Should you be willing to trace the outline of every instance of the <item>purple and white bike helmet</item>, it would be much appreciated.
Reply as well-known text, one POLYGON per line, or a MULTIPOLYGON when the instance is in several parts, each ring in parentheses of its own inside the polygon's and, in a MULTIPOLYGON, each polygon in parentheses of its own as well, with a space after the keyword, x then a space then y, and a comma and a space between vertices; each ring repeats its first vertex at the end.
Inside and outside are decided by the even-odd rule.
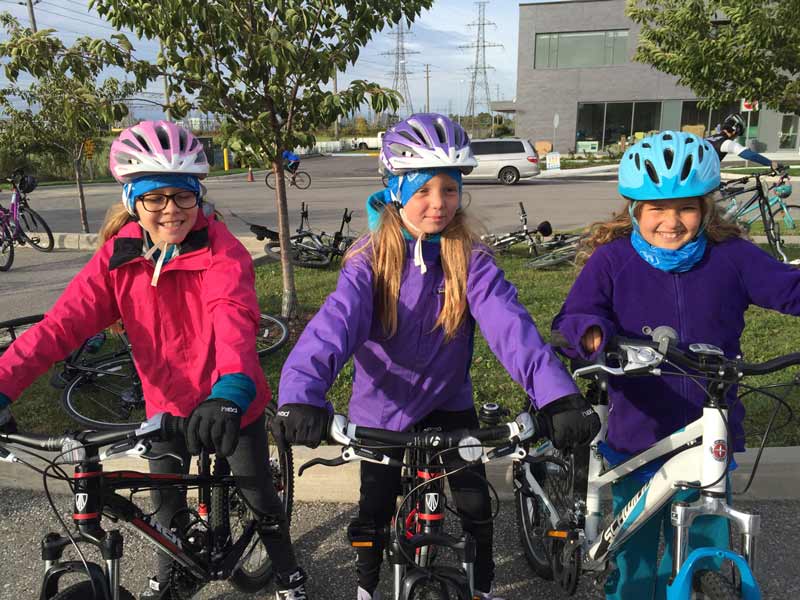
POLYGON ((122 184, 130 183, 135 179, 146 175, 165 174, 191 175, 203 180, 208 174, 209 166, 202 144, 191 132, 172 122, 166 121, 143 121, 124 130, 112 144, 110 150, 110 170, 115 179, 122 184))
POLYGON ((445 116, 437 113, 421 113, 414 114, 390 128, 384 135, 379 159, 382 170, 391 174, 398 175, 411 171, 430 168, 457 168, 464 174, 470 173, 477 164, 470 148, 470 138, 461 126, 445 116))

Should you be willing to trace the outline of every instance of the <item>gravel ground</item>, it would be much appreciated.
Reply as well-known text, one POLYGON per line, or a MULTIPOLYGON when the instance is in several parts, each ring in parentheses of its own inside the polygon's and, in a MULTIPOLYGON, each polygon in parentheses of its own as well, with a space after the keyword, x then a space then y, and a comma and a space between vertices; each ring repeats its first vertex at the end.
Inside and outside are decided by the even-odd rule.
MULTIPOLYGON (((347 524, 354 513, 353 504, 296 503, 293 524, 296 546, 303 565, 310 573, 309 593, 313 600, 344 600, 355 597, 354 553, 346 543, 345 534, 347 524)), ((4 488, 0 493, 0 520, 4 525, 0 539, 0 599, 17 599, 38 598, 42 565, 39 552, 39 541, 46 532, 59 530, 58 524, 41 492, 4 488)), ((760 580, 764 599, 800 598, 800 583, 797 579, 800 550, 794 541, 800 532, 795 518, 800 508, 800 501, 773 501, 769 502, 741 502, 737 505, 750 510, 759 509, 763 516, 763 533, 760 540, 760 580)), ((564 597, 555 585, 533 578, 526 564, 515 528, 512 503, 504 503, 496 527, 497 590, 508 600, 553 599, 564 597)), ((122 573, 123 583, 136 594, 141 589, 153 566, 152 549, 135 535, 123 530, 126 542, 122 573)), ((239 594, 223 583, 214 583, 196 596, 200 599, 272 598, 269 589, 252 597, 239 594)), ((603 598, 600 587, 594 585, 590 576, 585 576, 574 599, 603 598)), ((58 508, 71 510, 69 496, 55 496, 58 508)), ((390 575, 386 570, 381 584, 385 595, 389 592, 390 575)))

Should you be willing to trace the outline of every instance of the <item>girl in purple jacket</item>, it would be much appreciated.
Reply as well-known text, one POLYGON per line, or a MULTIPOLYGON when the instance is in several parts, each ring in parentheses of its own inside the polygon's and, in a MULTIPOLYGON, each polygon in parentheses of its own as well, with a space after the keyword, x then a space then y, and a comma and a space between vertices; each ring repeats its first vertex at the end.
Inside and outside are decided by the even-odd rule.
MULTIPOLYGON (((714 196, 720 181, 719 159, 709 143, 691 134, 665 131, 636 143, 623 156, 619 170, 618 191, 630 201, 624 210, 610 221, 592 226, 588 246, 590 255, 553 324, 573 348, 569 353, 593 360, 612 336, 643 337, 643 327, 670 326, 677 331, 682 349, 696 342, 717 345, 730 357, 741 353, 740 342, 746 309, 752 304, 794 315, 800 314, 800 271, 779 262, 753 244, 741 238, 738 226, 722 221, 715 208, 714 196)), ((684 377, 618 378, 609 381, 609 409, 606 458, 615 465, 700 417, 705 393, 702 387, 684 377)), ((668 507, 637 531, 615 558, 616 568, 606 582, 607 599, 663 599, 671 569, 672 532, 668 507), (657 566, 657 553, 662 525, 667 548, 657 566)), ((689 549, 704 546, 727 547, 728 539, 727 519, 703 516, 694 523, 689 549)), ((729 421, 736 451, 744 451, 743 408, 732 389, 729 400, 729 421)), ((648 478, 635 473, 613 486, 615 512, 625 505, 648 478)))
MULTIPOLYGON (((316 447, 326 435, 330 409, 325 395, 345 363, 353 356, 355 371, 349 415, 354 424, 401 431, 417 425, 453 430, 478 427, 469 373, 476 321, 499 360, 545 415, 555 444, 565 446, 588 443, 599 428, 599 419, 581 396, 550 347, 543 342, 529 314, 517 299, 517 293, 468 225, 460 206, 462 173, 468 173, 476 164, 465 131, 446 117, 438 114, 416 114, 396 125, 384 135, 380 161, 390 175, 387 188, 368 199, 372 232, 358 242, 344 264, 336 289, 308 325, 283 366, 275 436, 288 442, 316 447)), ((477 541, 475 576, 476 598, 501 600, 491 592, 493 577, 491 506, 483 466, 455 473, 449 480, 463 524, 477 541)), ((399 490, 400 470, 362 461, 359 521, 373 523, 378 530, 389 524, 399 490)), ((358 548, 358 600, 375 600, 384 543, 380 539, 372 548, 358 548)), ((448 457, 448 468, 464 464, 448 457)))

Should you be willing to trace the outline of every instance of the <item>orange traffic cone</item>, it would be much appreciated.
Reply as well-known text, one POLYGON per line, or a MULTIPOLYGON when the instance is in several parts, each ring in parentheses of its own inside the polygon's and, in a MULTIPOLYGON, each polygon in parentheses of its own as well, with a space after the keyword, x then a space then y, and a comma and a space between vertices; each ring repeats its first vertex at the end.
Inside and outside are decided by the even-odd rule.
POLYGON ((252 167, 248 167, 248 174, 247 181, 249 182, 253 182, 255 181, 253 173, 252 167))

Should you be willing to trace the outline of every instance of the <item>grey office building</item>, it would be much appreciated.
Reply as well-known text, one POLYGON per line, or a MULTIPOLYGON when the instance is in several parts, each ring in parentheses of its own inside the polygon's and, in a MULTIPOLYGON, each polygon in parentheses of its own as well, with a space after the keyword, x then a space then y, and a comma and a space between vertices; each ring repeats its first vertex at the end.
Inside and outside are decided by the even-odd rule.
MULTIPOLYGON (((625 0, 564 0, 552 2, 521 3, 519 7, 519 37, 516 99, 512 102, 495 102, 492 106, 497 110, 515 113, 517 135, 532 140, 553 140, 554 115, 560 116, 554 142, 555 149, 561 152, 593 152, 607 149, 618 150, 653 131, 667 129, 691 131, 700 135, 707 135, 727 113, 739 110, 739 103, 713 110, 699 108, 696 96, 687 88, 678 85, 676 78, 632 60, 637 45, 639 26, 625 16, 625 0)), ((755 150, 771 152, 798 152, 798 117, 762 108, 750 114, 749 138, 755 140, 755 150)))

